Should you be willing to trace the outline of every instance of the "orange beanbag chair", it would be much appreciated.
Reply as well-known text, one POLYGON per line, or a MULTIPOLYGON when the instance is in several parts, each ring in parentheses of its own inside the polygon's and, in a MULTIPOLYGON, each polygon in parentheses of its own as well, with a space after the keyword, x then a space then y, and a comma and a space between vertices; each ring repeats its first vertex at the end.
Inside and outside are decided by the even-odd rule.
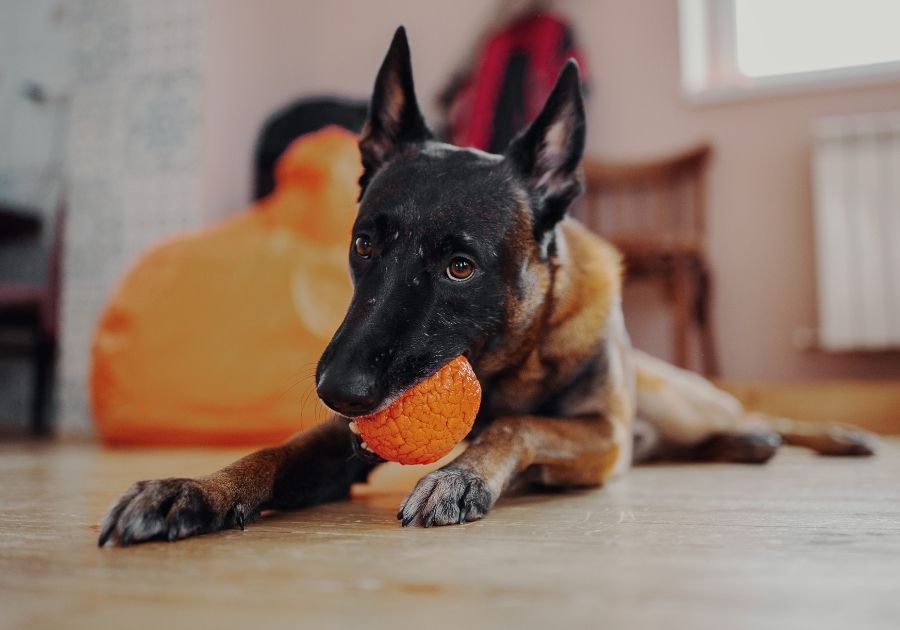
POLYGON ((361 169, 355 135, 342 129, 331 127, 295 140, 276 165, 276 191, 238 215, 209 228, 169 240, 145 254, 127 274, 102 313, 93 344, 90 382, 94 420, 100 439, 109 444, 253 444, 277 442, 328 417, 314 393, 314 373, 317 360, 343 316, 352 291, 347 270, 347 246, 356 210, 357 182, 361 169))

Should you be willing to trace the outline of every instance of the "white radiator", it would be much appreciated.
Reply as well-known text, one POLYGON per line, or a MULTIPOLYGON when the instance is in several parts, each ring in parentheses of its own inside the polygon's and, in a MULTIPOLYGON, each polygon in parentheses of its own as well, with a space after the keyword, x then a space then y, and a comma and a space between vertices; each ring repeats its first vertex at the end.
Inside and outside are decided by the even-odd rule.
POLYGON ((815 222, 819 321, 819 345, 828 351, 900 349, 900 112, 894 113, 824 118, 813 123, 813 193, 815 222))

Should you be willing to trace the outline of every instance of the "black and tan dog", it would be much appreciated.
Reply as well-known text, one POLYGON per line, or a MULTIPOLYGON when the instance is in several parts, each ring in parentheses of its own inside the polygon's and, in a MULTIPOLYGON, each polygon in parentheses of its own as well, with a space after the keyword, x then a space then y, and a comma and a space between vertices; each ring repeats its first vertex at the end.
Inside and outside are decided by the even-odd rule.
POLYGON ((504 156, 457 148, 434 140, 416 103, 405 32, 399 28, 378 75, 367 121, 359 143, 364 167, 359 209, 348 256, 355 289, 346 317, 321 358, 317 372, 317 394, 335 412, 334 419, 277 447, 259 451, 207 477, 137 482, 124 494, 104 518, 99 543, 124 545, 158 538, 174 539, 243 525, 265 509, 293 509, 348 497, 351 483, 363 481, 379 459, 363 449, 348 420, 383 407, 396 395, 459 354, 467 355, 483 387, 483 400, 469 448, 452 463, 423 477, 400 507, 401 524, 446 525, 481 519, 515 480, 554 486, 597 486, 637 461, 672 456, 741 462, 763 462, 783 443, 804 445, 824 454, 870 454, 871 437, 845 427, 800 424, 782 419, 749 417, 736 400, 701 378, 631 349, 621 313, 621 261, 615 249, 565 215, 582 188, 578 169, 586 136, 577 66, 569 61, 538 118, 512 142, 504 156))

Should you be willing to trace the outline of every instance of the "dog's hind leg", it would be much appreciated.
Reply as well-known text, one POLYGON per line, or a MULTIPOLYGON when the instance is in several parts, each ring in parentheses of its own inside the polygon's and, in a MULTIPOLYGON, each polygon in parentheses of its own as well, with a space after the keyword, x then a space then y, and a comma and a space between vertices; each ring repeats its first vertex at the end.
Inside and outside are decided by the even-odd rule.
POLYGON ((637 421, 635 425, 635 462, 664 459, 729 461, 751 463, 765 462, 774 454, 781 441, 776 431, 765 423, 758 421, 748 422, 745 411, 740 402, 699 375, 676 367, 635 349, 633 356, 636 373, 637 391, 637 421))
POLYGON ((644 436, 645 446, 635 445, 635 462, 657 459, 686 459, 760 463, 770 459, 782 442, 805 447, 824 455, 869 455, 874 451, 875 438, 862 430, 847 426, 827 423, 808 423, 747 412, 738 400, 697 374, 676 367, 640 351, 633 351, 637 378, 637 414, 639 421, 635 426, 635 436, 639 439, 644 436), (649 424, 654 431, 641 431, 641 423, 649 424), (653 438, 652 443, 646 442, 647 435, 653 438))
POLYGON ((822 455, 837 456, 866 456, 874 454, 878 441, 875 436, 856 427, 835 423, 814 423, 760 414, 751 413, 747 416, 752 420, 766 423, 779 433, 785 443, 808 448, 822 455))

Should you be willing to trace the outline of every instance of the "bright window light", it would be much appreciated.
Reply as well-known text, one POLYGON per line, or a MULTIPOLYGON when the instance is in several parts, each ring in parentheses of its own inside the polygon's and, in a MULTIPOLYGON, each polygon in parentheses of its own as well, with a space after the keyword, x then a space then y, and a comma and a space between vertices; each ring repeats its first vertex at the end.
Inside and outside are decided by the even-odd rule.
POLYGON ((736 65, 742 74, 749 77, 766 77, 882 63, 900 60, 900 0, 734 0, 734 28, 736 65))

